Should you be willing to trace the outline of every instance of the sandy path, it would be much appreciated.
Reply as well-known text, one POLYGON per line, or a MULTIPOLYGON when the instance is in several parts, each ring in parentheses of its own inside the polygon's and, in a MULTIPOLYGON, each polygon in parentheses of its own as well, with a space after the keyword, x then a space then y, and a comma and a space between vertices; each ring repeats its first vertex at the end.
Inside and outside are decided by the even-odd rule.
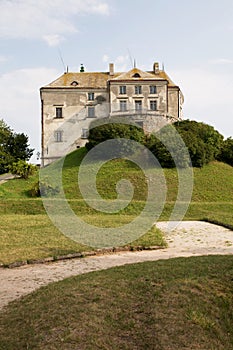
POLYGON ((17 177, 19 177, 8 173, 6 174, 0 175, 0 185, 6 182, 7 181, 15 178, 17 177))
POLYGON ((48 283, 64 279, 64 278, 93 271, 107 269, 111 267, 140 262, 167 259, 175 257, 185 257, 201 255, 218 254, 233 254, 233 231, 218 226, 203 222, 182 222, 173 232, 166 232, 167 223, 163 222, 156 224, 160 229, 165 232, 165 237, 168 243, 168 248, 154 251, 125 252, 109 255, 89 257, 81 259, 75 259, 36 265, 28 265, 12 269, 0 269, 0 309, 11 301, 29 293, 48 283))

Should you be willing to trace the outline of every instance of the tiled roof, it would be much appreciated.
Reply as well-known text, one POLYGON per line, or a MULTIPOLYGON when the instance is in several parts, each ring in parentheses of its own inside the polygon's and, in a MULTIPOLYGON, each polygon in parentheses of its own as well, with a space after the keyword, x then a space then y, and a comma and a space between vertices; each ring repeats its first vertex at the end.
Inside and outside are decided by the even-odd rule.
POLYGON ((74 82, 78 83, 77 87, 84 88, 106 88, 106 85, 109 78, 109 74, 108 72, 104 73, 98 72, 83 72, 79 73, 65 73, 57 79, 51 83, 46 86, 47 87, 71 87, 71 88, 76 85, 70 85, 74 82))
POLYGON ((72 87, 85 88, 106 88, 108 80, 114 81, 131 80, 139 81, 144 79, 149 80, 168 80, 168 86, 176 86, 172 81, 168 75, 163 71, 159 71, 155 74, 153 71, 149 72, 144 72, 136 68, 134 68, 128 72, 124 73, 114 73, 114 75, 110 75, 109 72, 85 72, 69 73, 65 73, 57 79, 44 87, 47 88, 58 88, 67 87, 74 88, 72 87), (133 77, 135 73, 140 75, 140 77, 133 77))
POLYGON ((148 72, 159 77, 159 79, 163 79, 168 81, 168 86, 173 86, 173 87, 177 86, 171 79, 167 74, 165 71, 160 71, 158 72, 160 73, 156 74, 153 72, 148 72))

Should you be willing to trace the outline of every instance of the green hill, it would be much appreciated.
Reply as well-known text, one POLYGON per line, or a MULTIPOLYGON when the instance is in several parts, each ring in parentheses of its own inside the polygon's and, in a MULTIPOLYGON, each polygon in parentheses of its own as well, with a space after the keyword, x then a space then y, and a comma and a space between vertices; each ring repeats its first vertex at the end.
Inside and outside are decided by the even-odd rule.
MULTIPOLYGON (((24 260, 63 254, 86 250, 90 248, 74 242, 60 233, 47 216, 41 198, 32 198, 29 193, 38 181, 38 173, 27 180, 17 179, 11 180, 1 185, 0 190, 1 206, 0 204, 1 222, 0 238, 2 243, 0 249, 0 262, 7 263, 16 260, 24 260)), ((130 222, 139 215, 144 207, 147 195, 147 180, 141 170, 134 164, 125 160, 111 160, 101 167, 97 177, 97 188, 100 194, 104 199, 111 200, 116 198, 116 183, 123 178, 127 179, 133 184, 134 194, 131 203, 119 213, 111 214, 106 214, 91 208, 83 199, 79 189, 77 179, 79 166, 87 151, 83 148, 68 155, 65 160, 63 168, 63 187, 70 206, 79 217, 90 224, 103 227, 117 227, 130 222)), ((192 200, 183 220, 201 220, 205 219, 233 226, 233 168, 223 163, 214 162, 202 168, 194 168, 194 186, 192 200)), ((159 220, 169 220, 177 195, 178 175, 176 169, 164 169, 167 187, 166 203, 159 220)), ((164 241, 157 230, 152 231, 131 245, 163 245, 164 241)), ((56 177, 56 168, 60 165, 60 161, 51 165, 52 171, 56 177)), ((157 170, 160 176, 162 170, 157 170)), ((86 185, 89 185, 87 176, 86 185)), ((47 172, 49 168, 42 170, 47 172)))
MULTIPOLYGON (((227 164, 215 161, 201 168, 194 168, 194 188, 192 200, 196 202, 201 202, 205 201, 214 202, 218 201, 223 202, 231 202, 233 199, 233 168, 227 164)), ((105 198, 114 198, 116 194, 114 186, 119 179, 124 178, 130 179, 135 187, 135 200, 141 200, 142 195, 145 196, 146 188, 143 174, 137 166, 132 163, 125 160, 111 160, 102 167, 98 177, 98 189, 105 198)), ((86 153, 85 149, 83 148, 68 154, 64 162, 63 173, 63 183, 67 198, 74 199, 80 199, 82 198, 78 189, 77 182, 77 173, 81 162, 86 153)), ((29 192, 34 184, 38 179, 38 173, 27 180, 19 179, 12 180, 5 183, 0 186, 0 198, 5 199, 19 199, 30 198, 29 192)), ((164 169, 168 188, 168 201, 175 201, 177 190, 177 173, 176 169, 164 169)), ((55 170, 58 162, 51 165, 55 170)))

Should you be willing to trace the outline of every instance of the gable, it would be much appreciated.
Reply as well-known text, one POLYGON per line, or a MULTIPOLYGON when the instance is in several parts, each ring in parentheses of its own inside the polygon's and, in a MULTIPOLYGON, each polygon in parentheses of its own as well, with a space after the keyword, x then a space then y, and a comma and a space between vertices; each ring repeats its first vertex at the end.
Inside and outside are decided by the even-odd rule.
POLYGON ((137 68, 134 68, 129 71, 125 73, 121 74, 118 76, 110 80, 113 80, 111 81, 126 80, 134 80, 138 79, 145 80, 154 80, 156 76, 153 74, 147 72, 143 72, 143 71, 137 68))

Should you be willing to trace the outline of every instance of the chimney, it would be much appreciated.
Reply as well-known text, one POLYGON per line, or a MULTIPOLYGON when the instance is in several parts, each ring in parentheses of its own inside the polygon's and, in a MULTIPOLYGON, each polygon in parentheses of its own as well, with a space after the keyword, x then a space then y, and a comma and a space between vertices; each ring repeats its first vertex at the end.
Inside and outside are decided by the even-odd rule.
POLYGON ((112 76, 114 75, 114 65, 115 64, 111 63, 109 65, 109 75, 112 76))
POLYGON ((153 72, 156 74, 160 73, 159 72, 159 63, 157 62, 156 61, 153 65, 153 72))

